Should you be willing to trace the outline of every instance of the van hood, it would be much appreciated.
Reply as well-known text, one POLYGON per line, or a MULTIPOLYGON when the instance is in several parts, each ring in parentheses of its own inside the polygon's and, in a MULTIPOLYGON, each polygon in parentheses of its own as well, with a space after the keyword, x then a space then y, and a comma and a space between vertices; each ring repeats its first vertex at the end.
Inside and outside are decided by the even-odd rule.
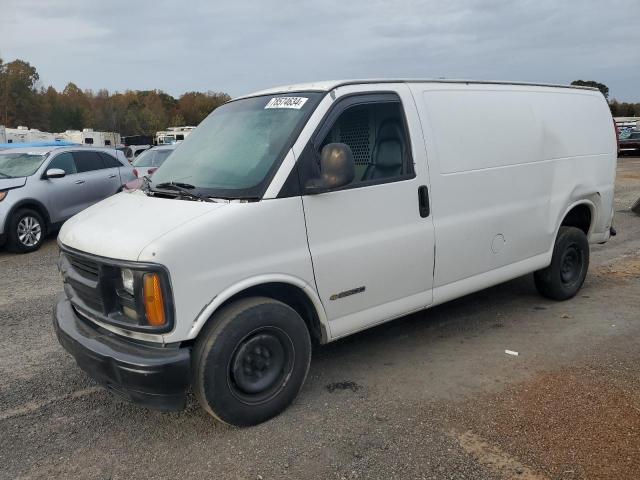
POLYGON ((0 178, 0 191, 12 189, 22 187, 26 184, 26 177, 19 177, 17 178, 0 178))
POLYGON ((133 192, 122 192, 89 207, 65 222, 59 234, 59 240, 63 245, 84 252, 105 257, 123 260, 136 261, 144 247, 161 236, 197 218, 228 206, 226 203, 212 203, 150 197, 138 190, 133 192))

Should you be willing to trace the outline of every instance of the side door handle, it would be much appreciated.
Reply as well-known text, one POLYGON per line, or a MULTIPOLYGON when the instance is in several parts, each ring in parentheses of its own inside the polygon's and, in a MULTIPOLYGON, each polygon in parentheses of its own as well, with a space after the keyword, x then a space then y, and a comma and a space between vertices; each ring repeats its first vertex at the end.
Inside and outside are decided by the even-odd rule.
POLYGON ((111 174, 107 177, 110 179, 116 178, 116 174, 111 174))
POLYGON ((430 216, 430 211, 429 196, 428 189, 426 185, 422 185, 418 188, 419 210, 420 216, 423 218, 430 216))
POLYGON ((84 184, 85 182, 85 180, 77 180, 73 183, 78 184, 84 184))

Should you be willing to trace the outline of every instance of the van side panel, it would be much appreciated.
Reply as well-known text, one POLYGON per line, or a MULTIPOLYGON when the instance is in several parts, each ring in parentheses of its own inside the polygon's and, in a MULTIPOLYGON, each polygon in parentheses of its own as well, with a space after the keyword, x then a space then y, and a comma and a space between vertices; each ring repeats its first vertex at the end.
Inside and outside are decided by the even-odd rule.
POLYGON ((534 271, 549 264, 557 230, 569 207, 577 202, 585 202, 596 212, 589 238, 601 241, 611 221, 616 155, 615 139, 609 111, 603 97, 597 92, 542 87, 448 84, 414 84, 412 90, 420 113, 431 173, 431 193, 436 242, 434 288, 460 283, 469 287, 445 289, 458 296, 525 273, 515 265, 526 265, 534 271), (488 272, 500 271, 499 276, 488 272), (484 273, 487 283, 482 285, 484 273))

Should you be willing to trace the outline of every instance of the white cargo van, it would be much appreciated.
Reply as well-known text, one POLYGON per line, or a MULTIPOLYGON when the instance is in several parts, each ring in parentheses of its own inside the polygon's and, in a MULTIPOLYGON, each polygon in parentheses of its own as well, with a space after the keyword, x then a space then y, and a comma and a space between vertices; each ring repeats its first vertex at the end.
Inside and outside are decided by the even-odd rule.
POLYGON ((252 425, 273 417, 293 401, 302 386, 310 364, 311 342, 324 343, 534 271, 536 287, 546 297, 563 301, 575 295, 584 281, 589 261, 589 243, 607 242, 612 232, 614 179, 616 163, 616 134, 607 103, 599 91, 588 88, 464 81, 396 81, 324 82, 271 89, 234 100, 215 110, 137 191, 121 193, 91 207, 69 220, 59 233, 60 265, 66 296, 56 305, 54 323, 60 342, 92 377, 130 400, 161 409, 178 409, 185 405, 185 392, 191 387, 207 412, 232 425, 252 425), (460 129, 461 117, 470 128, 460 129))

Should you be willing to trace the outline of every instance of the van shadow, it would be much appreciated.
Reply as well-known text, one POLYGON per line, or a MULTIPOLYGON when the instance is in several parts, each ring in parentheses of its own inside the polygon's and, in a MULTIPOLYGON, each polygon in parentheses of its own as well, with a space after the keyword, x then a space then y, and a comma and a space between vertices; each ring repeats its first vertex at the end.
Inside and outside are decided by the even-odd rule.
POLYGON ((357 354, 358 350, 371 348, 378 349, 392 341, 400 341, 397 347, 402 348, 402 340, 436 342, 441 338, 456 336, 462 338, 476 335, 483 331, 503 327, 505 321, 513 321, 512 309, 524 307, 529 308, 548 301, 540 296, 535 289, 532 275, 528 274, 511 281, 452 300, 443 304, 404 316, 322 346, 315 346, 313 354, 315 359, 335 358, 345 354, 357 354))

